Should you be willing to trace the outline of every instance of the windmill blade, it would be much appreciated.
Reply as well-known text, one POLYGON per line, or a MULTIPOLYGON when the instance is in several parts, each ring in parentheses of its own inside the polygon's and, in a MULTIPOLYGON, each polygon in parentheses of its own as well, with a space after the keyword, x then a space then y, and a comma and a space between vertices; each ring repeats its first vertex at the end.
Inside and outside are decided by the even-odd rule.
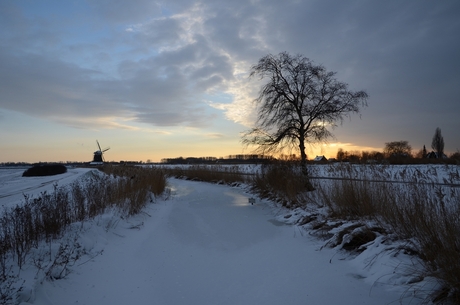
POLYGON ((109 150, 111 148, 109 147, 108 147, 103 150, 101 151, 104 152, 105 152, 109 150))
POLYGON ((102 151, 99 143, 97 139, 96 141, 100 152, 101 151, 102 151))

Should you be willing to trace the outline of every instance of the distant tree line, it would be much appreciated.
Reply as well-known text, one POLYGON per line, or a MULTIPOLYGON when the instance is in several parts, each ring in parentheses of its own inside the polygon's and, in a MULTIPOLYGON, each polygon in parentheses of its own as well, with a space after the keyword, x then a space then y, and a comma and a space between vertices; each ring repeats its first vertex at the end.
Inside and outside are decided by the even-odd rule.
POLYGON ((335 158, 330 158, 329 162, 335 161, 340 162, 363 163, 380 163, 403 164, 435 163, 439 163, 460 164, 460 150, 444 158, 430 158, 423 154, 421 150, 416 153, 406 154, 407 153, 399 154, 390 154, 378 151, 360 151, 358 150, 346 151, 341 148, 340 147, 335 158))
POLYGON ((418 151, 414 153, 412 147, 409 142, 404 140, 398 141, 386 142, 383 152, 374 151, 370 152, 362 151, 364 152, 354 151, 349 152, 339 148, 337 154, 337 161, 360 162, 374 162, 378 163, 382 162, 393 163, 454 163, 460 163, 460 151, 451 154, 449 157, 444 154, 444 140, 440 128, 436 128, 436 130, 432 140, 431 148, 434 149, 430 152, 427 152, 425 145, 418 151))
MULTIPOLYGON (((81 166, 88 166, 90 162, 66 161, 61 161, 57 162, 37 162, 33 163, 25 162, 0 162, 0 166, 7 167, 28 167, 40 165, 51 165, 58 164, 68 166, 72 166, 76 167, 81 166)), ((124 165, 132 165, 143 164, 143 161, 128 161, 122 160, 120 161, 112 161, 104 162, 104 164, 117 165, 121 164, 124 165)), ((147 163, 150 163, 150 160, 147 160, 147 163)))
POLYGON ((241 154, 237 155, 231 155, 224 157, 217 158, 215 157, 191 157, 163 158, 160 163, 169 164, 213 164, 218 163, 222 164, 243 163, 262 163, 267 162, 274 159, 273 157, 268 155, 254 154, 241 154))

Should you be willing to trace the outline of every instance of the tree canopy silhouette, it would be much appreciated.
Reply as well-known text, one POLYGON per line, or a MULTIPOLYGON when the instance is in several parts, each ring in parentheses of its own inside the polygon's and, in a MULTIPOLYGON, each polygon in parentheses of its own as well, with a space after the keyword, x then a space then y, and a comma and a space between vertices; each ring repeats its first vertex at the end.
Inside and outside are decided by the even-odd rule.
POLYGON ((412 148, 408 141, 406 141, 400 140, 402 141, 397 141, 387 142, 385 143, 384 154, 385 154, 387 158, 394 157, 402 157, 411 156, 412 150, 412 148))
POLYGON ((441 129, 438 127, 435 132, 434 136, 433 137, 431 146, 432 148, 436 153, 437 158, 443 158, 444 156, 444 141, 443 137, 441 133, 441 129))

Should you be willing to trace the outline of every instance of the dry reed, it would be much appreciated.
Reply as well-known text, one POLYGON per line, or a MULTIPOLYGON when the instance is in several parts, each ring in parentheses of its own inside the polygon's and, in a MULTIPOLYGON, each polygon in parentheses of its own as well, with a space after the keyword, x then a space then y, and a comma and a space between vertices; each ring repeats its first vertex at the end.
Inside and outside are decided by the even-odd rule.
POLYGON ((23 204, 10 208, 5 208, 0 217, 0 283, 5 281, 11 268, 8 264, 11 258, 15 261, 20 270, 23 266, 31 249, 38 246, 41 241, 49 243, 63 236, 64 231, 73 223, 85 221, 103 213, 110 208, 117 208, 121 214, 132 215, 140 212, 147 202, 152 201, 164 192, 166 185, 166 177, 161 170, 153 168, 127 167, 106 167, 102 169, 107 175, 93 172, 83 181, 77 181, 67 186, 60 187, 56 184, 52 192, 42 192, 35 198, 25 195, 23 204))

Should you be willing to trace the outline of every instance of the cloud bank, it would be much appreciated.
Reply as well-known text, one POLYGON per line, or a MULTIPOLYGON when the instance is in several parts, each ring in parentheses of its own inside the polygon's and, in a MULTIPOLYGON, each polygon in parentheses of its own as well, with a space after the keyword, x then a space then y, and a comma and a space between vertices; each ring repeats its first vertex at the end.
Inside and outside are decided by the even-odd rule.
POLYGON ((103 0, 73 3, 58 1, 32 3, 20 0, 1 2, 0 10, 0 108, 42 118, 77 128, 136 128, 136 122, 158 127, 179 126, 201 128, 217 123, 216 110, 222 111, 226 119, 241 125, 243 129, 253 124, 255 117, 253 100, 258 93, 258 82, 248 78, 250 66, 267 53, 289 52, 302 54, 338 73, 336 77, 349 84, 352 90, 365 90, 370 94, 369 107, 364 113, 362 121, 347 125, 346 131, 337 130, 340 137, 347 137, 347 133, 370 146, 376 146, 369 137, 396 141, 404 136, 419 142, 429 142, 435 127, 442 127, 444 135, 452 141, 460 127, 457 116, 460 111, 460 41, 457 36, 460 31, 460 4, 456 1, 389 1, 373 2, 328 0, 324 1, 189 1, 111 1, 103 0))

